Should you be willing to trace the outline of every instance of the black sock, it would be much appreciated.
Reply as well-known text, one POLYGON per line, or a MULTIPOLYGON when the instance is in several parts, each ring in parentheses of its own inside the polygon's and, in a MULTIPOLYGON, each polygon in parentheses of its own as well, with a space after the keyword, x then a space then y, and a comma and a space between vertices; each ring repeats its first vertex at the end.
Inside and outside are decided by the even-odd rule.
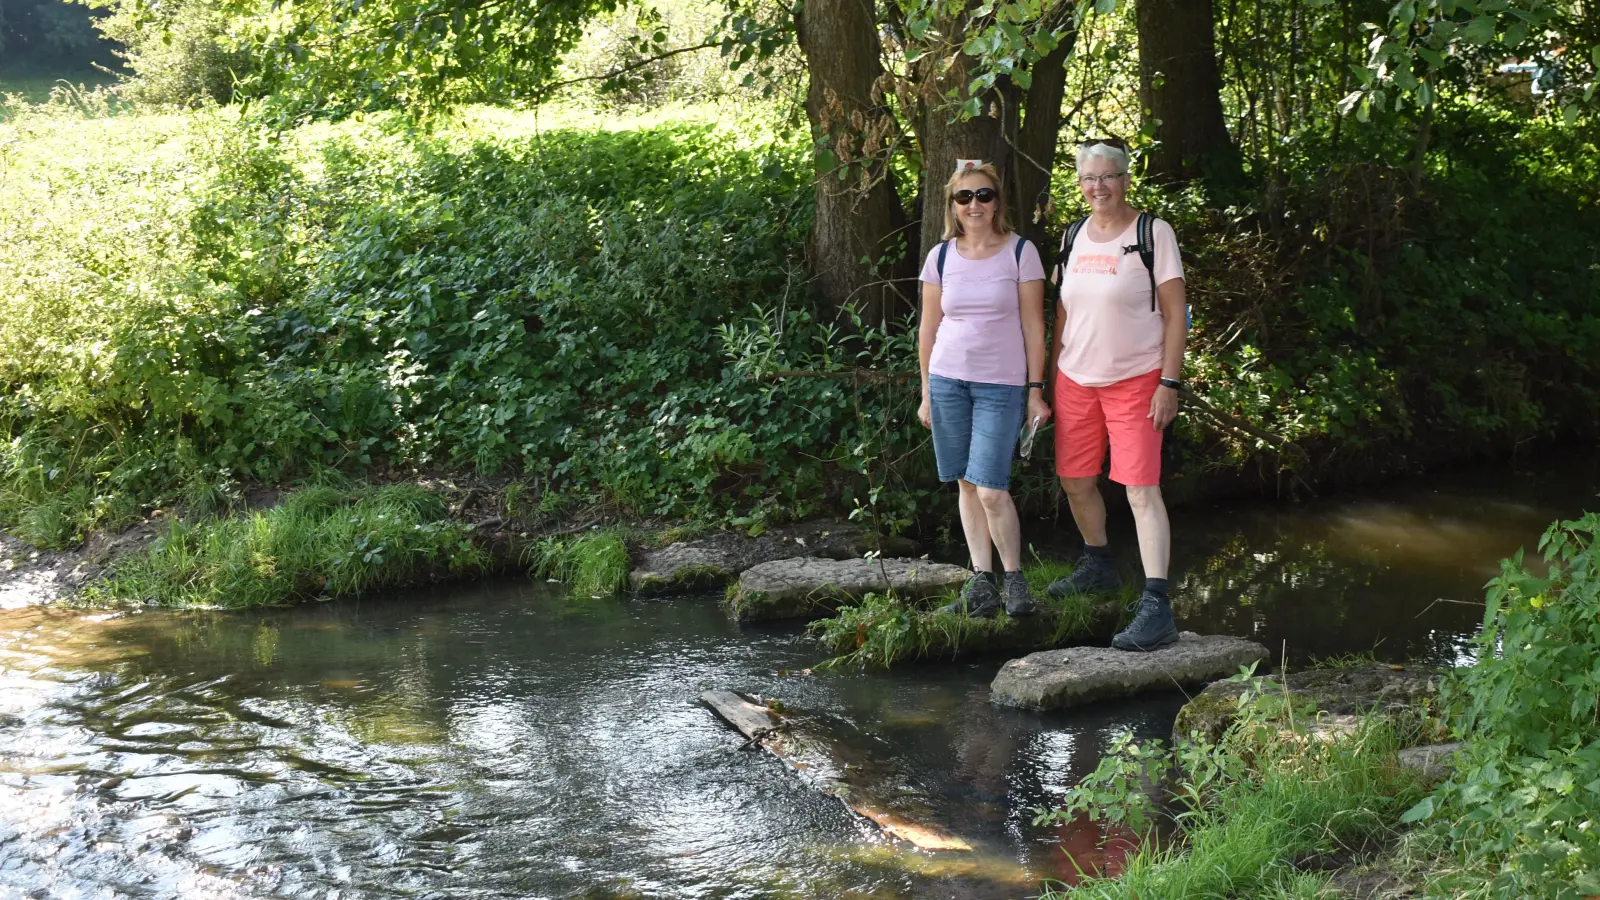
POLYGON ((1145 583, 1144 592, 1157 595, 1163 598, 1167 598, 1168 586, 1168 579, 1164 578, 1147 578, 1145 583))
POLYGON ((986 570, 980 570, 977 574, 987 579, 992 584, 997 584, 994 572, 986 570))
POLYGON ((1110 561, 1113 557, 1109 544, 1097 546, 1089 544, 1086 541, 1084 545, 1086 555, 1110 561))

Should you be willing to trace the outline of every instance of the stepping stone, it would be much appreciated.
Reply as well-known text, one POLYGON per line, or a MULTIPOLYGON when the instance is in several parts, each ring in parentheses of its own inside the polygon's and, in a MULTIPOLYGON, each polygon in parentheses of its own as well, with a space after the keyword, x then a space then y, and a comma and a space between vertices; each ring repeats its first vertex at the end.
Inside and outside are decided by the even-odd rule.
POLYGON ((792 558, 763 563, 746 570, 728 594, 729 614, 740 623, 781 619, 814 618, 834 612, 840 603, 872 593, 882 593, 892 590, 900 597, 913 600, 936 597, 961 586, 972 573, 963 567, 917 559, 860 559, 838 560, 810 558, 792 558))
POLYGON ((1079 647, 1037 652, 1005 663, 992 683, 990 699, 995 704, 1033 709, 1056 709, 1159 690, 1170 690, 1185 684, 1212 680, 1237 673, 1240 667, 1267 659, 1269 652, 1262 645, 1235 637, 1181 632, 1178 642, 1153 652, 1143 653, 1096 647, 1079 647))
POLYGON ((638 551, 629 574, 629 588, 639 594, 655 595, 722 587, 738 578, 741 573, 758 564, 775 560, 805 556, 845 559, 858 558, 871 549, 886 548, 901 554, 915 552, 915 543, 906 538, 886 538, 874 534, 853 523, 816 521, 778 528, 754 538, 735 532, 721 532, 655 549, 638 551))

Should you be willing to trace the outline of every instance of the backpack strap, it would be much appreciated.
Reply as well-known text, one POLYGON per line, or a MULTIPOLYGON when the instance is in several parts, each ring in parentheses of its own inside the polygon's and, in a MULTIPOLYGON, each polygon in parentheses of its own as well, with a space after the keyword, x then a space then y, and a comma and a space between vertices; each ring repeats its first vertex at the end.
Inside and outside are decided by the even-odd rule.
POLYGON ((1058 283, 1061 279, 1067 262, 1078 235, 1088 221, 1088 217, 1083 217, 1070 224, 1063 235, 1061 247, 1053 267, 1057 272, 1058 283))
POLYGON ((1020 264, 1024 248, 1028 243, 1027 239, 1019 235, 1018 240, 1015 246, 1014 251, 1015 260, 1017 265, 1020 277, 1020 264))
POLYGON ((1136 223, 1137 251, 1147 270, 1151 291, 1151 312, 1157 312, 1157 295, 1154 271, 1155 258, 1153 230, 1156 217, 1149 212, 1141 212, 1136 223))
POLYGON ((946 241, 941 244, 938 252, 937 263, 937 271, 939 275, 942 289, 943 283, 946 258, 951 241, 946 241))

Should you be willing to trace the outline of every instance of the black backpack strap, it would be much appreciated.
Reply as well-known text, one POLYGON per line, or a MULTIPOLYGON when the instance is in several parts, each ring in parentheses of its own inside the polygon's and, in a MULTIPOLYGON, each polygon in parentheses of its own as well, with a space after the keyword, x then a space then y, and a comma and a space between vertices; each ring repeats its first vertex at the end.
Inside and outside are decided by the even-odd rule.
POLYGON ((1070 224, 1063 236, 1061 248, 1054 264, 1054 268, 1058 271, 1058 283, 1064 275, 1064 270, 1076 239, 1089 218, 1085 217, 1077 220, 1070 224))
POLYGON ((1024 248, 1028 242, 1026 238, 1019 236, 1014 249, 1015 260, 1018 267, 1020 281, 1020 264, 1024 248))
POLYGON ((938 252, 937 263, 937 271, 939 275, 942 290, 946 257, 950 245, 950 241, 946 241, 942 243, 938 252))
POLYGON ((1141 211, 1136 224, 1138 253, 1147 270, 1151 291, 1151 312, 1157 312, 1157 295, 1154 268, 1155 259, 1153 230, 1156 217, 1150 213, 1141 211))

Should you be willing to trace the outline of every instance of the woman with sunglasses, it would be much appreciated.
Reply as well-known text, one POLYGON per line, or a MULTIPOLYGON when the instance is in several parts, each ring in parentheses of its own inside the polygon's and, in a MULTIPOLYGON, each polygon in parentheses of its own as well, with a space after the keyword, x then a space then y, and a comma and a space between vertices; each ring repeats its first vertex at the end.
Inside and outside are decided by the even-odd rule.
POLYGON ((1110 479, 1126 486, 1146 578, 1134 621, 1112 641, 1119 650, 1151 651, 1178 640, 1168 595, 1170 525, 1159 486, 1163 432, 1176 416, 1187 327, 1184 273, 1175 232, 1167 222, 1150 217, 1145 249, 1153 249, 1153 267, 1144 263, 1139 232, 1140 211, 1127 203, 1129 156, 1121 141, 1086 142, 1077 152, 1078 183, 1091 215, 1064 239, 1055 275, 1059 280, 1061 306, 1053 337, 1057 355, 1054 389, 1057 473, 1086 546, 1073 574, 1048 586, 1051 596, 1115 591, 1122 581, 1111 556, 1106 530, 1106 509, 1097 484, 1109 442, 1111 457, 1110 479))
POLYGON ((930 251, 921 274, 923 312, 919 335, 922 399, 917 418, 931 430, 940 481, 958 481, 960 516, 974 571, 957 600, 941 611, 991 618, 1003 607, 1012 617, 1032 614, 1036 607, 1021 569, 1022 547, 1019 517, 1008 491, 1014 451, 1025 416, 1042 424, 1052 414, 1042 392, 1045 361, 1044 273, 1037 249, 1009 229, 1000 179, 993 164, 965 160, 945 185, 944 241, 930 251), (1004 580, 995 579, 994 549, 999 551, 1004 580))

